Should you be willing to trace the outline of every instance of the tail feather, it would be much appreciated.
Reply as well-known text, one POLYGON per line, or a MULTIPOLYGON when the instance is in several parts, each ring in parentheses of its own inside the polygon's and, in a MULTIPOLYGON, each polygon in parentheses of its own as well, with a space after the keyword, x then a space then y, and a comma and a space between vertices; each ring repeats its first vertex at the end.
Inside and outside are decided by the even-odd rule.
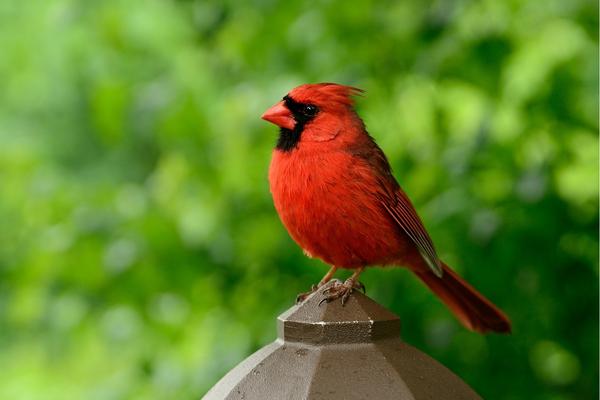
POLYGON ((504 313, 481 294, 461 278, 451 269, 447 265, 442 263, 443 269, 443 274, 441 278, 436 276, 430 270, 416 271, 417 275, 446 305, 455 315, 462 324, 469 329, 481 333, 493 332, 502 333, 511 333, 511 322, 504 313))

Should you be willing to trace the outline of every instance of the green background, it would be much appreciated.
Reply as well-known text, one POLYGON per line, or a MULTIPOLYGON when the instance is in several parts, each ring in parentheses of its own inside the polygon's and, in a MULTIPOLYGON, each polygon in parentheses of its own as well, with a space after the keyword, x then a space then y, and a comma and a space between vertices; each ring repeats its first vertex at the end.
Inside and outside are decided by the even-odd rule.
POLYGON ((36 0, 0 3, 0 399, 189 399, 201 396, 231 367, 275 337, 275 317, 292 305, 295 295, 320 279, 328 268, 319 261, 305 258, 281 225, 272 206, 266 175, 277 129, 258 117, 296 84, 329 81, 359 86, 368 92, 356 105, 371 133, 388 155, 398 179, 413 200, 444 259, 510 315, 515 326, 512 336, 480 336, 463 329, 433 295, 403 269, 369 269, 362 278, 372 297, 402 317, 403 338, 448 366, 488 399, 596 399, 598 395, 598 9, 596 1, 532 0, 432 1, 197 1, 137 0, 108 1, 36 0))

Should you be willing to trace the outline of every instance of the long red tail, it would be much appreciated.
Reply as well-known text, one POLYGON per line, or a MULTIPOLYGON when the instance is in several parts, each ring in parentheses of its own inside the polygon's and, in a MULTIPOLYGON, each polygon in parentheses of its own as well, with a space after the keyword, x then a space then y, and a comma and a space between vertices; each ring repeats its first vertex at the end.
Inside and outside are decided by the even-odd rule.
POLYGON ((443 263, 443 276, 440 278, 435 275, 430 270, 416 271, 417 276, 438 296, 455 315, 464 326, 471 330, 481 333, 493 332, 504 333, 511 333, 511 323, 507 316, 498 308, 461 278, 449 267, 443 263))

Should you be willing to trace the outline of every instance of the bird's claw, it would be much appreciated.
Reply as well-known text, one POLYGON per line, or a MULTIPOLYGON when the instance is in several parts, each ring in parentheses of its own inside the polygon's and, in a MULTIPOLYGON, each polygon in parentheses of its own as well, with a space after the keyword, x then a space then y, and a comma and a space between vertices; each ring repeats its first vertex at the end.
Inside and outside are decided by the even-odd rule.
POLYGON ((319 306, 326 302, 330 302, 339 298, 341 298, 342 305, 345 305, 349 297, 354 290, 360 290, 366 293, 366 289, 363 283, 352 279, 348 279, 344 282, 337 281, 331 286, 324 290, 322 293, 325 297, 319 302, 319 306))
POLYGON ((311 288, 309 291, 298 294, 296 298, 296 304, 299 304, 305 300, 305 299, 319 289, 318 285, 314 284, 311 287, 311 288))
POLYGON ((364 284, 362 282, 358 281, 357 281, 354 286, 355 289, 360 290, 364 293, 362 294, 366 294, 366 288, 364 284))

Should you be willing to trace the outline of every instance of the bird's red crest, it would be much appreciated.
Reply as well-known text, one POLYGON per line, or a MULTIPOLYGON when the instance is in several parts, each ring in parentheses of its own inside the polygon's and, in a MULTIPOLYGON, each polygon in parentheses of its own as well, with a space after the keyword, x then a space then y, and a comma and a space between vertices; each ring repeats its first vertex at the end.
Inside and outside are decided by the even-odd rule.
POLYGON ((309 102, 319 104, 329 104, 338 103, 348 106, 352 106, 354 103, 354 97, 363 94, 364 90, 355 87, 331 83, 320 83, 316 84, 304 84, 293 89, 288 93, 293 99, 299 102, 309 102))

